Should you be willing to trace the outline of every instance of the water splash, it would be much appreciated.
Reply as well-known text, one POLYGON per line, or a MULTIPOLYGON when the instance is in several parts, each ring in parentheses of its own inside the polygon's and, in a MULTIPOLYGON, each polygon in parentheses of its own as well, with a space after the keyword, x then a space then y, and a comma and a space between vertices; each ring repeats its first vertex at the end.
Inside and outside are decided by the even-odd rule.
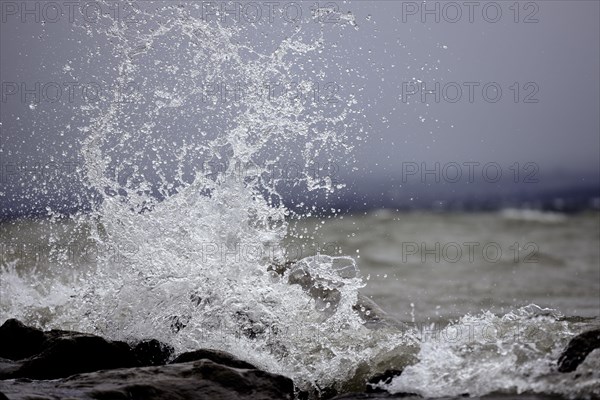
MULTIPOLYGON (((96 194, 93 210, 54 224, 67 224, 73 230, 70 241, 92 242, 96 250, 89 268, 68 268, 68 278, 22 276, 13 268, 7 268, 2 290, 15 296, 1 306, 12 316, 43 327, 65 327, 122 339, 152 337, 173 345, 178 352, 204 347, 225 349, 264 368, 292 377, 299 388, 310 390, 333 386, 360 389, 374 365, 404 356, 402 351, 388 351, 404 341, 402 332, 375 332, 367 327, 355 307, 363 282, 353 259, 320 256, 302 260, 291 271, 273 271, 286 261, 281 242, 288 232, 286 219, 293 211, 283 205, 279 191, 291 182, 285 171, 292 163, 296 168, 292 184, 299 190, 332 192, 336 186, 330 177, 314 174, 314 164, 339 159, 351 160, 352 139, 359 111, 352 92, 339 99, 339 85, 327 81, 326 65, 318 60, 323 53, 336 47, 326 46, 323 29, 309 29, 301 24, 284 28, 280 36, 266 43, 255 26, 229 26, 197 16, 198 7, 177 5, 149 6, 142 8, 136 21, 111 21, 84 29, 99 45, 77 62, 70 62, 69 74, 102 56, 107 66, 94 77, 101 83, 116 82, 116 89, 107 91, 101 101, 83 106, 81 111, 90 117, 90 123, 81 127, 82 176, 89 191, 96 194), (293 281, 300 271, 313 280, 305 285, 293 281), (19 291, 28 280, 34 281, 38 288, 19 291), (336 293, 329 299, 323 293, 336 293)), ((47 241, 55 242, 65 237, 52 234, 47 241)), ((343 17, 341 29, 352 18, 343 17)), ((67 269, 69 259, 60 264, 67 269)))
POLYGON ((408 367, 388 384, 382 384, 378 387, 393 393, 415 393, 425 397, 461 396, 465 394, 476 397, 494 393, 518 394, 529 393, 564 396, 568 398, 596 398, 600 393, 599 352, 592 353, 575 373, 563 374, 557 372, 556 362, 569 339, 574 336, 574 326, 553 310, 531 305, 503 315, 497 315, 487 312, 475 316, 467 315, 442 329, 432 326, 419 329, 421 342, 416 363, 408 367))

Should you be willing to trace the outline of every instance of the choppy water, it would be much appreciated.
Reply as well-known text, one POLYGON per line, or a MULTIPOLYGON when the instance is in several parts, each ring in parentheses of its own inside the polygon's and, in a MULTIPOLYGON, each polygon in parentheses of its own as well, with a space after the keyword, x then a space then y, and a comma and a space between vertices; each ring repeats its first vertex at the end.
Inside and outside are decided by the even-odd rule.
POLYGON ((596 318, 600 316, 600 215, 595 212, 570 215, 532 211, 507 210, 497 213, 397 213, 387 210, 379 210, 363 215, 330 219, 305 219, 292 226, 297 233, 308 232, 310 237, 303 241, 295 237, 286 242, 287 253, 292 257, 299 252, 301 243, 305 252, 319 250, 327 254, 338 252, 356 257, 361 270, 368 278, 368 284, 362 291, 370 296, 396 317, 409 322, 413 317, 420 322, 456 319, 467 313, 476 313, 487 310, 498 313, 510 311, 516 306, 534 303, 541 307, 558 309, 565 315, 596 318), (408 305, 414 303, 414 310, 408 305))
MULTIPOLYGON (((363 390, 365 378, 388 368, 405 368, 403 375, 384 388, 392 392, 415 392, 429 397, 506 392, 589 398, 600 395, 599 355, 596 351, 576 373, 558 375, 553 364, 570 337, 598 324, 598 214, 564 216, 508 211, 502 214, 397 214, 382 212, 355 217, 311 218, 317 212, 305 203, 286 209, 277 191, 291 181, 278 172, 293 159, 301 167, 292 181, 297 190, 329 194, 339 188, 325 175, 314 173, 315 165, 345 159, 351 168, 352 148, 365 135, 360 108, 351 93, 333 107, 287 95, 255 95, 223 105, 221 97, 208 99, 206 90, 223 76, 242 88, 253 88, 255 94, 268 83, 312 89, 314 78, 345 70, 315 61, 325 51, 329 60, 349 58, 310 20, 311 28, 292 22, 279 33, 269 23, 269 35, 252 25, 226 26, 200 18, 193 3, 187 7, 166 3, 148 4, 137 21, 111 21, 83 29, 98 45, 70 59, 64 74, 92 73, 96 82, 117 82, 119 88, 97 103, 82 105, 81 139, 77 145, 83 163, 77 174, 93 197, 91 210, 66 217, 49 207, 46 217, 2 224, 3 249, 0 285, 0 322, 10 317, 45 328, 75 329, 121 339, 157 338, 183 351, 206 347, 224 349, 267 370, 291 377, 299 388, 314 391, 333 386, 342 391, 363 390), (372 296, 390 314, 407 323, 404 327, 391 322, 375 309, 355 307, 362 293, 372 296), (101 71, 88 70, 96 59, 106 60, 101 71), (133 82, 136 88, 124 102, 122 90, 133 82), (298 261, 290 271, 281 268, 289 259, 298 261), (290 278, 306 285, 289 284, 290 278)), ((358 29, 352 14, 342 14, 335 33, 343 35, 358 29)), ((47 197, 53 194, 42 186, 35 189, 47 197)), ((358 80, 362 71, 345 69, 358 80)), ((40 201, 35 190, 28 201, 40 201)))
POLYGON ((196 251, 176 251, 176 242, 170 242, 170 252, 147 237, 132 237, 117 247, 103 247, 87 240, 89 232, 70 221, 25 221, 3 224, 2 272, 0 305, 4 318, 17 317, 35 325, 86 330, 122 339, 156 337, 175 345, 180 352, 201 346, 225 349, 270 370, 291 376, 298 382, 322 387, 334 384, 358 390, 362 377, 387 368, 406 366, 405 372, 384 388, 390 391, 418 393, 430 397, 503 393, 556 394, 571 398, 598 397, 600 354, 596 350, 575 373, 557 374, 554 363, 571 336, 600 325, 598 240, 600 232, 597 213, 567 215, 507 212, 480 214, 396 213, 385 210, 364 215, 292 220, 282 243, 263 252, 265 264, 257 260, 257 241, 240 242, 221 252, 217 242, 200 243, 196 251), (330 287, 341 289, 343 299, 328 306, 265 270, 241 271, 244 266, 267 266, 278 249, 288 259, 314 260, 307 264, 313 275, 328 279, 330 287), (375 300, 385 311, 407 325, 401 329, 378 325, 366 327, 352 309, 358 290, 375 300), (147 252, 146 265, 159 269, 151 253, 158 262, 169 258, 175 267, 166 276, 134 268, 139 256, 147 252), (456 244, 472 243, 473 253, 466 252, 457 260, 456 244), (99 273, 101 259, 110 259, 111 273, 99 273), (481 251, 486 246, 503 252, 502 256, 481 251), (510 248, 520 240, 524 256, 510 248), (329 255, 351 255, 335 262, 329 255), (525 244, 536 244, 535 251, 526 251, 525 244), (199 266, 183 264, 192 257, 199 266), (209 262, 213 271, 201 268, 209 262), (352 259, 356 260, 357 276, 352 259))

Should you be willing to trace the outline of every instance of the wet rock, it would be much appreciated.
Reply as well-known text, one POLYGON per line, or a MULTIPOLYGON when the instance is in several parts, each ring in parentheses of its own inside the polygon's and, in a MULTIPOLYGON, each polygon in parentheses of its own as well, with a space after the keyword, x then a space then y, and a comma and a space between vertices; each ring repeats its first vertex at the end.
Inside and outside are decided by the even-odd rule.
POLYGON ((7 359, 4 358, 0 358, 0 379, 3 379, 8 376, 19 368, 21 364, 20 362, 7 359))
POLYGON ((312 399, 329 400, 340 393, 333 387, 326 387, 324 388, 314 387, 306 392, 306 390, 300 391, 296 394, 296 400, 308 400, 312 399))
POLYGON ((375 385, 385 383, 383 384, 388 384, 396 377, 401 375, 402 371, 403 370, 391 369, 375 375, 367 382, 366 392, 369 393, 386 392, 375 385))
POLYGON ((69 378, 51 381, 39 381, 35 382, 19 380, 7 381, 0 381, 0 390, 11 400, 38 398, 68 398, 106 400, 117 400, 121 399, 138 400, 170 399, 174 400, 211 398, 215 400, 226 399, 293 399, 293 382, 288 378, 254 369, 237 369, 204 359, 198 361, 154 367, 147 367, 100 371, 73 376, 69 378))
POLYGON ((313 277, 307 264, 311 262, 302 260, 297 264, 292 266, 287 273, 288 275, 288 283, 292 285, 299 285, 315 300, 316 308, 328 315, 332 315, 336 311, 341 298, 341 292, 337 289, 343 285, 328 279, 319 278, 313 277))
POLYGON ((69 376, 73 374, 97 371, 103 369, 126 368, 132 367, 164 365, 173 354, 174 349, 161 343, 154 339, 141 341, 136 345, 131 347, 125 342, 107 340, 97 336, 72 331, 52 330, 44 332, 38 329, 26 326, 19 321, 12 319, 6 321, 0 328, 0 379, 17 378, 46 379, 54 379, 69 376))
POLYGON ((131 349, 125 342, 109 341, 97 336, 80 334, 74 334, 45 341, 44 349, 40 353, 23 361, 20 367, 8 376, 12 378, 52 379, 67 377, 74 374, 96 371, 103 369, 108 369, 132 367, 139 365, 131 349))
POLYGON ((256 367, 251 364, 241 360, 236 359, 233 355, 219 350, 213 350, 201 349, 194 351, 184 353, 175 358, 172 362, 172 364, 181 363, 205 359, 207 359, 219 364, 234 368, 249 369, 256 369, 256 367))
POLYGON ((256 369, 252 364, 240 360, 225 352, 213 350, 200 350, 182 354, 170 364, 164 365, 172 357, 174 349, 154 339, 141 341, 132 347, 123 342, 107 340, 97 336, 75 332, 54 330, 45 332, 26 326, 15 320, 9 320, 0 329, 2 344, 0 362, 0 399, 88 399, 105 400, 200 399, 292 399, 294 391, 293 382, 288 378, 256 369))
POLYGON ((187 326, 191 317, 187 316, 172 316, 169 318, 170 324, 170 328, 173 333, 177 333, 181 330, 187 326))
POLYGON ((558 363, 558 371, 565 373, 575 371, 580 364, 584 361, 588 354, 597 348, 600 348, 600 329, 597 329, 580 334, 571 340, 559 358, 558 363))
POLYGON ((109 341, 97 336, 68 331, 54 330, 44 332, 38 329, 26 326, 19 321, 10 318, 0 328, 0 357, 0 379, 15 378, 50 379, 69 376, 75 373, 96 371, 100 369, 138 366, 130 348, 126 343, 109 341))
POLYGON ((0 328, 0 358, 5 358, 11 360, 20 360, 29 357, 38 353, 42 350, 46 337, 43 331, 32 327, 27 326, 15 319, 8 319, 0 328))
MULTIPOLYGON (((339 396, 330 400, 353 400, 376 399, 395 399, 416 400, 420 400, 423 398, 417 395, 405 393, 392 394, 381 392, 376 393, 350 393, 339 396)), ((445 398, 445 400, 453 400, 450 398, 445 398)))
MULTIPOLYGON (((334 314, 341 299, 341 294, 339 290, 344 284, 327 279, 312 276, 310 267, 316 257, 309 257, 297 262, 287 262, 283 264, 275 264, 268 268, 279 275, 287 278, 289 285, 300 285, 315 301, 317 308, 329 315, 334 314)), ((365 322, 365 326, 370 329, 377 329, 389 327, 405 331, 408 327, 388 314, 372 300, 359 293, 357 301, 353 308, 365 322)), ((356 278, 357 270, 353 264, 344 264, 344 260, 337 260, 333 268, 340 278, 356 278)), ((325 260, 332 260, 327 256, 318 256, 325 260)))
POLYGON ((174 352, 174 348, 163 343, 155 339, 140 341, 133 349, 133 352, 139 366, 157 366, 166 364, 174 352))

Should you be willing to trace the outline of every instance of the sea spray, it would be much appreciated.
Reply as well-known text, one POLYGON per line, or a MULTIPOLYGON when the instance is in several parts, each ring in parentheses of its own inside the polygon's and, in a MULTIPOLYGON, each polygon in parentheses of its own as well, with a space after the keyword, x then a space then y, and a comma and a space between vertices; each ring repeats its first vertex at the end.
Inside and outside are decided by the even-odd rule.
POLYGON ((416 393, 425 397, 460 396, 467 393, 471 396, 483 396, 491 393, 556 395, 568 398, 596 398, 600 393, 599 353, 589 356, 576 373, 562 374, 557 372, 556 361, 566 345, 568 338, 573 336, 577 325, 554 310, 529 305, 501 315, 484 312, 478 315, 466 315, 442 328, 425 325, 417 329, 420 345, 417 362, 407 367, 400 376, 394 378, 390 383, 378 385, 382 389, 394 393, 416 393))
MULTIPOLYGON (((90 122, 80 127, 83 167, 80 172, 93 201, 92 209, 53 223, 72 227, 71 243, 83 240, 96 249, 88 268, 75 269, 67 258, 60 263, 64 278, 24 276, 7 266, 3 289, 11 299, 1 305, 9 315, 44 327, 67 328, 123 339, 156 338, 182 352, 203 347, 223 349, 268 370, 292 377, 300 390, 331 388, 360 390, 379 364, 403 361, 404 333, 388 328, 378 332, 368 328, 355 308, 363 281, 353 258, 316 255, 303 260, 303 271, 314 278, 314 290, 335 289, 336 300, 311 295, 311 289, 289 283, 291 271, 275 274, 272 266, 286 262, 281 243, 288 231, 286 218, 299 210, 284 207, 279 189, 333 192, 338 185, 330 177, 313 173, 316 166, 343 159, 351 167, 352 135, 362 134, 361 116, 353 93, 339 93, 340 84, 327 81, 327 66, 320 57, 336 58, 336 45, 325 41, 324 24, 285 23, 269 42, 259 30, 276 26, 232 25, 203 19, 197 4, 141 5, 135 19, 107 19, 98 24, 81 26, 98 46, 69 64, 66 74, 80 74, 94 60, 105 60, 106 69, 94 72, 96 82, 117 82, 114 90, 104 92, 100 101, 80 107, 90 122), (19 291, 28 279, 38 289, 19 291), (294 164, 293 180, 284 172, 294 164)), ((356 25, 347 13, 335 29, 353 31, 356 25)), ((65 239, 50 235, 49 243, 65 239)))

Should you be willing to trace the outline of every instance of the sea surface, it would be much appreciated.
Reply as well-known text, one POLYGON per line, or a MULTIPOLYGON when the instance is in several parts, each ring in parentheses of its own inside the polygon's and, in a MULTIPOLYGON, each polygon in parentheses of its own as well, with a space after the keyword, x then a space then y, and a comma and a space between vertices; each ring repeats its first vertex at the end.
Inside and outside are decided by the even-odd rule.
MULTIPOLYGON (((466 314, 487 311, 502 313, 533 303, 541 307, 555 309, 567 316, 597 319, 600 315, 600 213, 588 212, 571 215, 541 211, 508 209, 499 212, 477 213, 396 212, 389 210, 377 210, 360 215, 302 219, 291 227, 297 231, 309 233, 304 243, 306 250, 319 250, 331 255, 336 251, 355 257, 362 273, 368 278, 368 285, 361 291, 371 297, 387 311, 402 321, 433 322, 454 320, 466 314)), ((285 243, 290 256, 299 251, 295 237, 285 243)))
MULTIPOLYGON (((575 373, 557 374, 556 360, 569 339, 580 332, 600 327, 600 216, 596 211, 571 215, 530 210, 508 210, 486 213, 397 212, 387 209, 362 214, 289 219, 288 232, 279 246, 287 261, 319 261, 321 267, 334 267, 331 256, 355 259, 359 292, 377 303, 383 309, 372 311, 403 323, 401 327, 373 326, 360 334, 342 329, 332 316, 311 321, 320 344, 347 350, 344 368, 336 371, 319 364, 300 366, 289 363, 311 363, 314 355, 300 353, 324 350, 307 347, 305 333, 295 325, 290 331, 280 324, 285 320, 273 319, 288 336, 281 340, 273 330, 246 337, 242 333, 261 323, 258 309, 235 321, 239 328, 228 331, 234 343, 214 341, 206 328, 189 332, 187 327, 178 332, 167 329, 155 334, 183 350, 196 346, 224 348, 275 372, 302 375, 310 371, 314 384, 323 373, 331 376, 330 384, 357 379, 351 371, 363 363, 371 363, 370 371, 402 366, 405 373, 382 388, 390 392, 416 393, 430 398, 465 395, 493 398, 597 398, 600 393, 600 351, 594 351, 575 373), (297 353, 293 361, 280 352, 282 346, 292 347, 295 333, 299 338, 297 353), (352 340, 370 338, 353 351, 352 340), (330 337, 324 329, 339 329, 340 336, 330 337), (184 342, 178 340, 184 335, 190 335, 184 342), (409 358, 396 354, 405 351, 409 358)), ((98 315, 75 304, 87 284, 82 280, 98 277, 99 259, 107 259, 115 265, 114 273, 126 273, 143 243, 134 238, 115 248, 102 248, 89 242, 89 232, 66 220, 22 220, 4 223, 1 230, 0 323, 13 316, 43 328, 80 329, 128 340, 154 333, 148 327, 160 322, 168 329, 170 318, 151 318, 143 306, 135 317, 125 311, 137 307, 131 301, 110 319, 124 318, 118 327, 96 319, 98 315)), ((189 311, 188 294, 165 289, 188 287, 175 280, 168 284, 159 282, 148 291, 160 290, 163 305, 170 299, 189 311)), ((247 241, 218 254, 218 260, 230 264, 249 262, 254 244, 247 241)), ((295 301, 297 285, 284 284, 281 301, 295 301)), ((328 308, 306 296, 304 306, 326 313, 328 308)), ((214 246, 201 245, 208 260, 216 254, 214 246)), ((119 296, 134 288, 119 288, 119 296)), ((240 307, 229 305, 239 317, 240 307)), ((214 332, 221 332, 222 326, 213 325, 214 332)), ((195 316, 187 316, 186 324, 195 316)))

